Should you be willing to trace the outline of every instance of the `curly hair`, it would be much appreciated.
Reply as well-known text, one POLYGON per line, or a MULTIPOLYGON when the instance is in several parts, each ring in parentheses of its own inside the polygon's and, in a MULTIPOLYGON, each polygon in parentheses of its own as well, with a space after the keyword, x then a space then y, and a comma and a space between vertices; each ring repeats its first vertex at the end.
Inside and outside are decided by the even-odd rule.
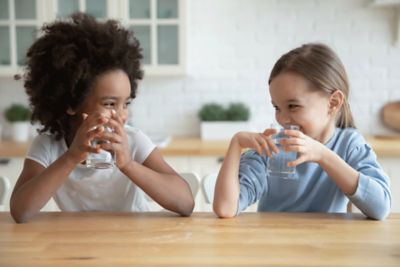
POLYGON ((68 116, 66 112, 68 108, 76 109, 83 101, 93 86, 96 77, 109 71, 119 69, 124 71, 130 80, 131 88, 131 97, 135 99, 137 87, 137 81, 143 78, 143 73, 140 62, 142 58, 142 52, 138 41, 130 30, 124 29, 116 20, 108 20, 104 22, 98 22, 92 17, 83 13, 75 13, 68 20, 56 21, 41 28, 43 35, 34 42, 27 52, 27 64, 24 76, 24 85, 32 110, 31 122, 38 121, 44 126, 38 131, 41 133, 49 131, 58 139, 65 137, 68 130, 68 116))

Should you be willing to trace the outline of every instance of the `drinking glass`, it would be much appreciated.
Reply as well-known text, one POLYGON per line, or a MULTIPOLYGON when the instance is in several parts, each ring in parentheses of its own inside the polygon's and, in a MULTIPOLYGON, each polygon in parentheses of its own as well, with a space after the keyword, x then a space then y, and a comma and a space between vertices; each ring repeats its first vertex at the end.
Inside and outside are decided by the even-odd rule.
POLYGON ((274 142, 280 151, 277 153, 273 153, 272 156, 268 158, 267 163, 267 172, 268 176, 273 177, 279 177, 285 179, 297 179, 295 172, 295 167, 288 167, 288 162, 294 161, 297 157, 297 153, 289 151, 284 151, 281 144, 280 145, 280 140, 284 138, 289 138, 284 133, 284 129, 299 130, 299 126, 295 125, 285 125, 285 127, 280 130, 277 134, 273 136, 274 142))
MULTIPOLYGON (((106 169, 113 168, 115 164, 115 158, 114 151, 109 151, 102 149, 101 149, 99 153, 89 153, 87 158, 86 161, 86 167, 89 168, 102 169, 106 169)), ((91 146, 94 147, 101 144, 108 143, 110 141, 106 140, 93 139, 91 142, 91 146)), ((112 128, 105 126, 104 132, 113 132, 112 128)))

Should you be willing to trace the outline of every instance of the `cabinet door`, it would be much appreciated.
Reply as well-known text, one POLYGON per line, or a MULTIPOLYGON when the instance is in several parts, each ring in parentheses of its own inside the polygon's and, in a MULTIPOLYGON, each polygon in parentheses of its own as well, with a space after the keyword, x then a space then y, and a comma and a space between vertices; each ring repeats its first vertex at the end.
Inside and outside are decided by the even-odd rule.
POLYGON ((133 30, 140 43, 143 50, 143 62, 145 73, 150 76, 165 75, 181 75, 185 73, 186 63, 185 55, 186 47, 185 37, 186 33, 186 0, 62 0, 0 0, 0 75, 10 76, 22 71, 25 60, 26 51, 36 37, 38 29, 46 22, 51 22, 58 18, 64 18, 78 11, 90 14, 100 20, 111 18, 122 21, 125 26, 133 30))
POLYGON ((109 5, 107 0, 57 0, 55 4, 56 13, 58 18, 63 17, 67 17, 76 12, 84 12, 89 14, 98 19, 106 19, 110 15, 108 11, 108 7, 109 5))
POLYGON ((138 39, 143 50, 143 62, 146 74, 153 75, 175 75, 184 74, 185 70, 185 54, 186 44, 184 40, 185 32, 185 0, 127 0, 128 8, 124 15, 125 20, 128 26, 134 31, 135 35, 138 39))
POLYGON ((27 49, 35 39, 37 34, 37 29, 42 25, 41 15, 39 5, 40 0, 0 0, 0 74, 10 74, 12 75, 21 72, 22 67, 25 63, 27 49))

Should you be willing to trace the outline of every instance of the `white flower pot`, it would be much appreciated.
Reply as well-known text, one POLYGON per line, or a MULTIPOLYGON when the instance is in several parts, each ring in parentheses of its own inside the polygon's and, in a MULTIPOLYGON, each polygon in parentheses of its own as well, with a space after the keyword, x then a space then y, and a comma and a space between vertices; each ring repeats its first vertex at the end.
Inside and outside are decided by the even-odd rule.
POLYGON ((209 122, 205 121, 201 123, 201 138, 204 140, 228 140, 232 138, 235 133, 242 131, 252 131, 249 122, 243 121, 237 121, 239 122, 231 121, 217 121, 209 122))
POLYGON ((18 142, 24 142, 28 141, 30 133, 30 124, 27 120, 27 122, 17 122, 11 123, 11 129, 10 136, 11 134, 11 139, 18 142))

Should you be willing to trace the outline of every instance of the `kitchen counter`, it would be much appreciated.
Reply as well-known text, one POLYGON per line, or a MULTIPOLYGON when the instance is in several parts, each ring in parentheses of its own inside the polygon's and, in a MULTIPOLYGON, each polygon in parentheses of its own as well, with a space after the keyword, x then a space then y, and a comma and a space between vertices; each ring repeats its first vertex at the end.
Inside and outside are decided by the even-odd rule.
MULTIPOLYGON (((173 138, 167 146, 160 149, 164 156, 224 156, 229 144, 229 140, 217 141, 205 141, 195 137, 189 138, 177 137, 179 138, 173 138)), ((371 145, 378 156, 383 157, 400 157, 400 137, 367 137, 367 141, 371 145)), ((0 157, 24 157, 31 142, 21 143, 4 140, 0 142, 0 157)))

